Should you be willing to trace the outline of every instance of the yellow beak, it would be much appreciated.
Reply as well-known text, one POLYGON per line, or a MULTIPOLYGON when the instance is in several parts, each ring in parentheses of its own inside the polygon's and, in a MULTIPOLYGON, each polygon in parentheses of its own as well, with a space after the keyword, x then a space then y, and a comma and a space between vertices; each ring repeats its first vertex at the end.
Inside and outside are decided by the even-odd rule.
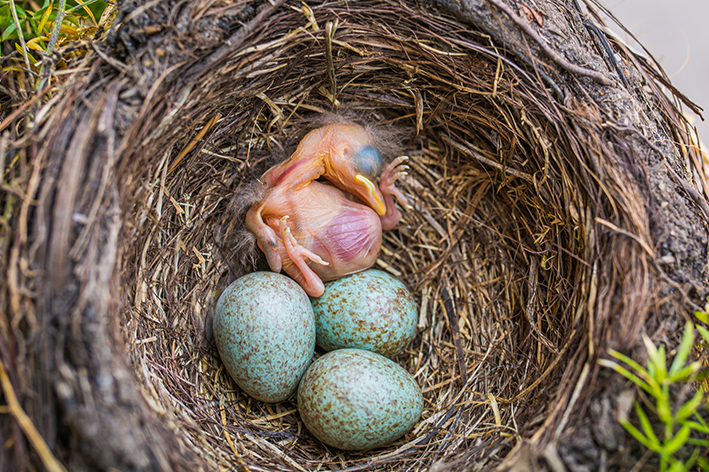
POLYGON ((383 216, 386 212, 386 208, 385 204, 380 197, 378 189, 372 181, 362 175, 357 174, 354 179, 366 189, 365 196, 367 201, 375 212, 383 216))

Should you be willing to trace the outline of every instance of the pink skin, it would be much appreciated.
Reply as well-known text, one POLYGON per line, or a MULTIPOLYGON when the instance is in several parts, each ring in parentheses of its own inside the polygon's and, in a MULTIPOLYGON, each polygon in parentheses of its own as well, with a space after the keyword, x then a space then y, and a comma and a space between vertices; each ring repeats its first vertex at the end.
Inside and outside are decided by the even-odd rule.
MULTIPOLYGON (((259 228, 267 235, 276 235, 276 246, 275 251, 257 235, 259 245, 266 255, 272 270, 277 271, 283 270, 301 285, 310 296, 317 297, 323 294, 324 288, 323 282, 366 269, 376 261, 381 243, 381 218, 372 210, 366 206, 351 200, 347 194, 333 186, 314 181, 310 185, 287 192, 277 191, 271 194, 260 208, 264 226, 259 228)), ((247 225, 250 217, 256 214, 247 215, 247 225)))
POLYGON ((409 168, 402 163, 409 158, 406 156, 400 156, 389 164, 383 171, 380 177, 380 183, 379 187, 384 199, 386 211, 381 217, 382 229, 389 230, 395 227, 401 219, 402 215, 394 204, 394 196, 398 200, 400 204, 406 208, 409 208, 408 201, 401 191, 395 186, 395 182, 400 178, 407 175, 406 170, 409 168))
POLYGON ((396 181, 406 174, 405 157, 398 157, 381 172, 379 187, 374 183, 367 189, 357 181, 347 159, 357 149, 370 144, 369 138, 363 128, 352 125, 330 125, 309 133, 289 160, 267 172, 261 180, 268 186, 265 198, 253 205, 246 216, 246 226, 256 237, 259 246, 266 255, 270 268, 275 272, 284 271, 300 284, 310 296, 319 297, 324 291, 323 281, 329 281, 371 267, 376 260, 381 244, 381 230, 393 228, 402 217, 394 202, 394 197, 404 206, 409 207, 406 198, 395 185, 396 181), (325 177, 330 183, 316 181, 320 176, 325 177))

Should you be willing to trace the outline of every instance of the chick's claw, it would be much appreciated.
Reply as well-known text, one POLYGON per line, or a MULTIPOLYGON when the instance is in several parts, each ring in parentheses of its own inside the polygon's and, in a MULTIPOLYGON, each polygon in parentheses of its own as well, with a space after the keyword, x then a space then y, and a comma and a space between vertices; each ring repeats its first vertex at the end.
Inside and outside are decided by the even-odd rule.
POLYGON ((380 178, 380 190, 385 197, 388 195, 393 195, 404 207, 409 208, 408 200, 400 190, 395 186, 395 182, 404 176, 408 175, 407 171, 410 167, 402 163, 408 160, 408 156, 400 156, 389 164, 383 171, 380 178))
POLYGON ((324 291, 324 283, 320 278, 305 261, 306 258, 318 264, 326 266, 330 265, 316 254, 299 244, 287 224, 288 215, 280 218, 279 227, 283 244, 286 252, 290 260, 289 263, 284 265, 284 270, 301 285, 308 295, 315 297, 321 296, 324 291))
POLYGON ((281 258, 278 252, 278 245, 275 231, 264 222, 261 214, 262 206, 254 205, 248 212, 246 216, 246 226, 254 235, 259 246, 266 256, 271 270, 275 272, 281 272, 282 264, 281 258))
POLYGON ((280 219, 279 225, 282 239, 286 252, 293 262, 300 267, 299 261, 305 264, 304 259, 306 258, 318 264, 325 266, 329 265, 329 263, 325 261, 319 256, 298 243, 287 224, 287 220, 288 216, 286 215, 280 219))

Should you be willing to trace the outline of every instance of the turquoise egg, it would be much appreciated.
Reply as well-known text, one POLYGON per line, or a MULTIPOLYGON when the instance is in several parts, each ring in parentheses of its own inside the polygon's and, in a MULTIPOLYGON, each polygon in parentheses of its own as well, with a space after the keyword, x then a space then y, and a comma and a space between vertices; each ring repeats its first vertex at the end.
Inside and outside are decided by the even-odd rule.
POLYGON ((402 351, 415 335, 418 316, 417 304, 411 294, 403 283, 386 272, 370 269, 325 284, 325 292, 321 297, 312 299, 313 308, 316 318, 317 344, 327 351, 345 348, 355 348, 367 350, 391 357, 402 351))
POLYGON ((297 394, 298 409, 302 420, 309 431, 325 444, 344 450, 364 450, 383 446, 399 438, 411 430, 420 418, 423 410, 423 399, 421 389, 411 375, 400 366, 384 356, 368 351, 356 349, 343 349, 330 352, 315 361, 308 369, 302 379, 297 394))
POLYGON ((277 402, 285 399, 295 392, 300 379, 312 360, 315 346, 315 325, 314 316, 308 296, 298 284, 286 276, 271 272, 254 272, 238 279, 228 286, 217 301, 213 323, 213 332, 218 351, 227 371, 241 389, 253 398, 267 402, 277 402))

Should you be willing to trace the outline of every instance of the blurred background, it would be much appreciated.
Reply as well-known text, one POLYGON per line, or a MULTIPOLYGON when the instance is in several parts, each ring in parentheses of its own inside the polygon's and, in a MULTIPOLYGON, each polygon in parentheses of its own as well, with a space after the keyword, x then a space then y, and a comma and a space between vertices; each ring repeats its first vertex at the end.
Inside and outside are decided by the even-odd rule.
MULTIPOLYGON (((618 19, 653 55, 670 77, 673 84, 691 100, 704 109, 705 121, 709 119, 709 0, 601 0, 618 19)), ((703 144, 703 149, 706 154, 709 143, 709 124, 692 115, 703 144)), ((609 19, 606 23, 631 46, 639 50, 638 45, 609 19)))

